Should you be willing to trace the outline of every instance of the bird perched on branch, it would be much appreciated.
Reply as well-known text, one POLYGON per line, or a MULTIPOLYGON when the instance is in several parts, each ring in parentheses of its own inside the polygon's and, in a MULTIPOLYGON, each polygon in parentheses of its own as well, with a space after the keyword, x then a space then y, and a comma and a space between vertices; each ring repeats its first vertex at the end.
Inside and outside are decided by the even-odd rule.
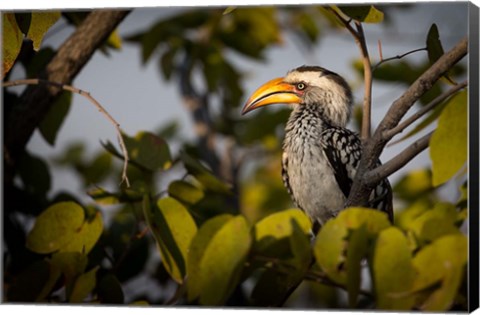
MULTIPOLYGON (((278 103, 291 104, 293 109, 286 126, 282 160, 282 179, 296 206, 304 210, 314 223, 322 225, 344 208, 361 156, 362 144, 357 134, 345 128, 352 111, 352 96, 351 89, 343 78, 337 74, 318 66, 302 66, 287 73, 285 77, 272 80, 264 84, 253 93, 242 110, 242 115, 263 106, 278 103)), ((371 192, 368 206, 386 212, 393 221, 391 188, 387 179, 383 179, 371 192)))

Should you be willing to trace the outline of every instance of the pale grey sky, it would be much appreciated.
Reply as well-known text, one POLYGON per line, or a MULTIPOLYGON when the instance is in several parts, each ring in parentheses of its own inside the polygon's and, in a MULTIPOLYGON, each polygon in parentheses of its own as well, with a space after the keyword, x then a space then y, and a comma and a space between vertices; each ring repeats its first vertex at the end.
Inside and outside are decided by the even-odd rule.
MULTIPOLYGON (((139 46, 125 43, 120 51, 111 51, 110 58, 97 52, 73 83, 78 88, 89 91, 110 113, 127 133, 132 135, 142 130, 154 130, 174 118, 180 122, 182 135, 188 138, 193 136, 192 124, 188 115, 184 109, 175 84, 164 82, 154 58, 145 66, 141 65, 139 46)), ((468 3, 428 3, 410 4, 412 8, 395 11, 391 16, 392 22, 388 28, 368 23, 364 26, 372 59, 378 59, 377 40, 381 39, 384 58, 396 55, 425 46, 425 38, 431 23, 437 23, 444 49, 448 50, 461 38, 467 34, 468 3)), ((267 54, 267 62, 259 63, 237 57, 236 62, 248 75, 244 88, 247 94, 266 81, 284 74, 289 70, 303 64, 321 65, 342 75, 355 87, 355 98, 360 101, 363 97, 363 89, 360 78, 351 70, 351 62, 359 56, 358 48, 348 32, 340 33, 326 33, 318 45, 306 55, 304 51, 298 49, 291 36, 287 36, 283 45, 270 49, 267 54)), ((85 99, 75 94, 71 110, 60 131, 55 147, 50 147, 36 131, 28 145, 28 150, 43 157, 47 160, 63 151, 67 145, 73 141, 86 142, 89 154, 101 149, 100 141, 109 140, 115 142, 116 137, 112 125, 85 99)), ((120 35, 128 35, 147 28, 160 18, 175 14, 189 8, 155 8, 135 9, 119 27, 120 35)), ((373 84, 373 124, 378 123, 392 101, 404 91, 405 87, 400 85, 373 84)), ((79 186, 72 171, 59 170, 54 172, 52 192, 65 189, 78 195, 79 186)), ((42 44, 56 47, 73 31, 72 27, 61 28, 66 23, 62 22, 53 28, 57 31, 42 44)), ((405 170, 416 169, 431 163, 427 150, 406 166, 405 170)), ((405 142, 386 149, 381 160, 386 161, 402 150, 410 142, 405 142)), ((408 60, 419 61, 426 59, 426 53, 421 52, 408 57, 408 60)), ((401 174, 397 173, 389 178, 394 183, 401 174)), ((24 75, 18 71, 14 75, 19 78, 24 75)))

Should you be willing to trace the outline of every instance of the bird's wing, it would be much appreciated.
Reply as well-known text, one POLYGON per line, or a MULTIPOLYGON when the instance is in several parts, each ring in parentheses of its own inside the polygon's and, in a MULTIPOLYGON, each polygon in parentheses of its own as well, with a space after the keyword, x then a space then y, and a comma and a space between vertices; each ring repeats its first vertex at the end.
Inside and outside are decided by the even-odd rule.
MULTIPOLYGON (((361 158, 361 141, 357 134, 347 129, 331 127, 322 132, 322 145, 326 156, 331 166, 334 171, 334 175, 339 186, 346 198, 348 198, 354 177, 361 158)), ((392 191, 388 179, 384 179, 372 191, 369 202, 369 207, 379 209, 387 213, 391 222, 393 222, 392 191)), ((381 164, 380 161, 377 161, 377 166, 381 164)))
POLYGON ((356 134, 347 129, 332 127, 330 127, 322 133, 321 141, 324 152, 331 166, 334 171, 334 175, 339 186, 345 196, 348 197, 351 187, 361 155, 361 142, 356 134))

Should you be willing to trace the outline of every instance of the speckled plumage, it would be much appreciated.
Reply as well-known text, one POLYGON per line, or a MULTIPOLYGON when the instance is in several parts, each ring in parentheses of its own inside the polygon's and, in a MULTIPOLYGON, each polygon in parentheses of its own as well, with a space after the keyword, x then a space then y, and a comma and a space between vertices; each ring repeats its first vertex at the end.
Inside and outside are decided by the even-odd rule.
MULTIPOLYGON (((352 101, 350 89, 345 81, 341 77, 334 73, 319 67, 301 67, 288 73, 284 82, 291 82, 302 81, 312 88, 311 93, 306 92, 303 99, 303 103, 293 106, 293 110, 287 123, 282 158, 282 177, 285 185, 296 205, 303 210, 313 219, 322 225, 330 218, 334 217, 343 208, 351 187, 361 156, 361 142, 357 134, 345 128, 350 116, 352 101)), ((384 180, 372 191, 369 206, 387 212, 392 220, 391 197, 391 190, 388 180, 384 180)))
MULTIPOLYGON (((315 223, 322 225, 329 219, 335 216, 343 209, 351 188, 361 156, 361 141, 357 134, 347 129, 346 125, 350 118, 352 107, 352 94, 350 88, 344 79, 335 73, 320 67, 312 66, 302 66, 287 73, 284 78, 278 78, 266 83, 254 92, 243 109, 244 114, 258 107, 278 103, 291 104, 293 109, 286 125, 282 159, 282 176, 284 183, 296 206, 305 211, 315 223)), ((368 206, 386 212, 393 222, 391 187, 388 180, 384 179, 371 192, 368 206)))

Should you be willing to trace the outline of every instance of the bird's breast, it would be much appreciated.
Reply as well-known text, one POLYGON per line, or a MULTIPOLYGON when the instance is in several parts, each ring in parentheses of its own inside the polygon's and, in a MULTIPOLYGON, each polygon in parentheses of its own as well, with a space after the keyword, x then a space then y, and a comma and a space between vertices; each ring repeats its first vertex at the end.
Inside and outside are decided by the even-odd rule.
POLYGON ((322 134, 321 124, 313 125, 307 125, 299 123, 287 129, 284 145, 284 153, 287 158, 284 167, 288 177, 288 186, 298 207, 302 208, 312 219, 316 219, 322 224, 344 206, 345 198, 336 181, 333 170, 330 165, 322 147, 321 132, 322 134))

